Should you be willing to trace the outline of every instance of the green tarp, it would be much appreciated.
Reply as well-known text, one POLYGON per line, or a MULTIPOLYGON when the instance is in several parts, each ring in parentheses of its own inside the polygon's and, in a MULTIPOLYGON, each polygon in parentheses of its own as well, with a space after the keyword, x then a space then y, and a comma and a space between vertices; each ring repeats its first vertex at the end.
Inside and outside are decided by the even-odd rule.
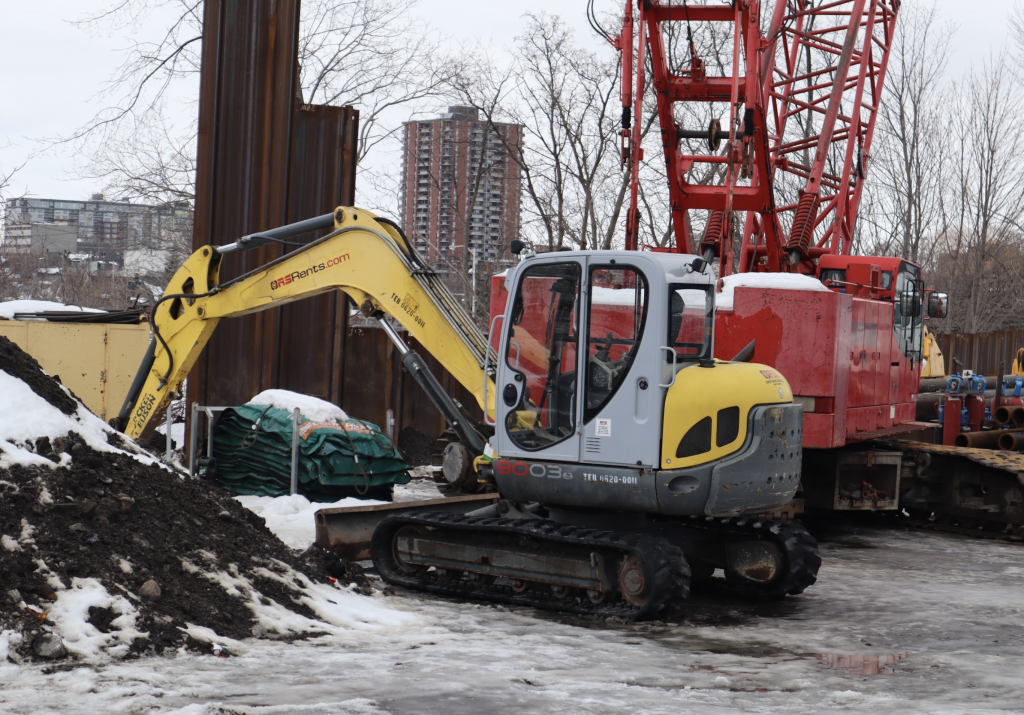
MULTIPOLYGON (((347 496, 388 499, 393 485, 409 483, 408 467, 392 443, 376 425, 351 418, 314 423, 302 417, 299 424, 299 492, 312 501, 335 501, 347 496)), ((216 479, 221 487, 235 494, 278 496, 290 493, 292 418, 289 412, 278 408, 248 404, 224 412, 213 431, 213 452, 216 462, 216 479)))

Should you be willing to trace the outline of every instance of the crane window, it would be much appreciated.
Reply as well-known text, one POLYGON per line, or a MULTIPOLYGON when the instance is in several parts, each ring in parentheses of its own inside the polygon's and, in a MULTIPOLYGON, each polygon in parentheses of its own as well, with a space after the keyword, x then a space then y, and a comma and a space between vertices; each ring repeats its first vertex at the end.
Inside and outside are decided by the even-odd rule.
POLYGON ((513 443, 525 450, 540 450, 562 441, 574 433, 577 421, 576 406, 576 386, 581 268, 580 263, 569 263, 540 265, 528 269, 519 282, 512 307, 505 359, 519 386, 518 401, 507 414, 505 422, 506 432, 513 443))
POLYGON ((920 363, 922 358, 923 324, 923 294, 919 267, 906 261, 900 263, 896 278, 893 323, 895 339, 903 355, 912 363, 920 363))
POLYGON ((669 284, 669 346, 674 349, 677 361, 697 360, 711 357, 714 314, 713 294, 710 286, 690 284, 669 284))
POLYGON ((589 423, 611 399, 625 380, 638 350, 646 319, 648 294, 646 279, 640 271, 632 267, 598 266, 591 269, 589 283, 588 337, 584 422, 589 423))

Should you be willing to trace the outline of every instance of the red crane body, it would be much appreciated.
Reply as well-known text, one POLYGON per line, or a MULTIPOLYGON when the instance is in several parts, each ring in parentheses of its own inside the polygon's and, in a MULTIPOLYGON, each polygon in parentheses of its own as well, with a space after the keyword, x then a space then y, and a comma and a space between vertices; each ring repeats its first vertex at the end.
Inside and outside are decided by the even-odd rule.
MULTIPOLYGON (((715 321, 716 358, 730 359, 754 341, 753 361, 775 368, 788 379, 796 400, 803 404, 803 489, 807 506, 829 509, 895 509, 898 505, 901 454, 850 449, 866 441, 927 428, 914 420, 922 357, 923 289, 919 267, 900 258, 851 256, 860 197, 869 164, 871 143, 900 0, 777 0, 768 18, 761 0, 735 0, 733 4, 626 0, 622 31, 612 42, 622 55, 622 164, 631 171, 631 203, 626 222, 626 249, 639 249, 640 142, 645 93, 652 93, 657 103, 675 243, 671 250, 719 259, 719 290, 715 321), (730 24, 732 53, 714 76, 697 48, 692 31, 703 23, 730 24), (685 67, 673 66, 677 39, 685 36, 685 67), (712 117, 706 128, 682 125, 696 116, 712 117), (866 483, 872 498, 855 498, 866 483)), ((507 297, 500 275, 492 281, 491 316, 501 313, 507 297)))
POLYGON ((749 0, 722 2, 626 0, 622 34, 613 42, 622 55, 623 161, 632 173, 631 202, 625 248, 638 249, 638 187, 643 156, 638 121, 629 126, 629 115, 641 117, 645 92, 656 99, 668 183, 675 251, 719 259, 720 299, 715 321, 717 357, 729 359, 754 340, 753 360, 781 370, 804 406, 805 494, 809 505, 826 508, 897 508, 899 455, 862 465, 849 445, 919 429, 915 408, 920 373, 923 289, 918 266, 900 259, 851 256, 858 211, 900 0, 749 0), (693 41, 705 22, 730 27, 732 57, 719 61, 715 77, 693 41), (852 505, 861 480, 875 485, 871 504, 852 505), (682 126, 697 116, 712 117, 707 127, 682 126))

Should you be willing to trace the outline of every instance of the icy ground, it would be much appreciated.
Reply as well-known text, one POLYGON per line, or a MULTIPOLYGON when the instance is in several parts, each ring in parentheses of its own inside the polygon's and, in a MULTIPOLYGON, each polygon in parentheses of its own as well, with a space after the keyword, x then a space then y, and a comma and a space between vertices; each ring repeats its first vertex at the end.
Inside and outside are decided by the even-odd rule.
POLYGON ((341 630, 308 642, 246 641, 231 658, 188 654, 123 662, 66 663, 55 667, 0 664, 0 713, 43 713, 256 713, 472 715, 480 713, 865 713, 1024 713, 1024 546, 928 533, 852 527, 837 530, 822 545, 823 564, 818 583, 803 596, 777 604, 749 604, 697 599, 682 622, 666 624, 617 624, 571 618, 524 609, 460 603, 404 591, 372 598, 379 624, 367 629, 341 630), (822 667, 828 655, 900 656, 891 674, 869 676, 822 667))

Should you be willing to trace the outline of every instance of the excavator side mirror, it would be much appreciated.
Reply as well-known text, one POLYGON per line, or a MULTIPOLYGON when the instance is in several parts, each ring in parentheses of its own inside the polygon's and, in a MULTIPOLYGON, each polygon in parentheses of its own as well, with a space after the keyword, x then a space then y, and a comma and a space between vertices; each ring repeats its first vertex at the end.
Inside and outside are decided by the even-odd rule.
POLYGON ((706 266, 708 262, 701 258, 696 258, 691 262, 690 267, 694 272, 699 273, 703 273, 706 266))
POLYGON ((525 247, 525 242, 517 239, 511 241, 510 246, 511 253, 514 255, 519 256, 522 252, 525 247))
POLYGON ((928 300, 928 316, 931 318, 945 318, 948 314, 949 301, 947 293, 930 293, 928 300))

